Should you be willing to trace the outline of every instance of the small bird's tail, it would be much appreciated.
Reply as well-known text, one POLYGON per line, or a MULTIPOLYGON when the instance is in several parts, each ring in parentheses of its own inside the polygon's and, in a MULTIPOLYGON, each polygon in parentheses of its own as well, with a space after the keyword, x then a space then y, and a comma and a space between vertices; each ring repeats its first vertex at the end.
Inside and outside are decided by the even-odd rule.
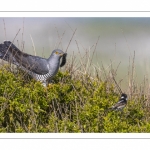
POLYGON ((113 111, 117 109, 115 108, 111 107, 107 109, 109 111, 113 111))
POLYGON ((111 112, 115 110, 114 108, 110 107, 111 108, 107 108, 105 111, 105 113, 107 113, 111 112))

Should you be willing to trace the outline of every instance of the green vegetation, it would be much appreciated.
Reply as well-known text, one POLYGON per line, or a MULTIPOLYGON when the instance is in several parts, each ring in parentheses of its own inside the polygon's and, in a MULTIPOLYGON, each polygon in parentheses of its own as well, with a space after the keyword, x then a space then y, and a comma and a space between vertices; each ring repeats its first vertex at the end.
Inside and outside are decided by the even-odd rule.
POLYGON ((97 132, 103 133, 110 132, 124 132, 122 133, 131 132, 150 132, 150 118, 149 120, 150 113, 149 108, 147 102, 146 96, 142 94, 139 96, 132 94, 132 98, 129 98, 127 107, 121 112, 119 111, 110 111, 109 108, 116 102, 117 102, 120 95, 115 89, 115 85, 107 80, 103 80, 98 77, 92 78, 87 74, 83 75, 83 74, 74 75, 68 68, 62 72, 59 71, 55 77, 52 84, 51 84, 46 88, 42 86, 40 82, 35 81, 25 74, 19 70, 13 71, 10 70, 9 67, 2 67, 0 70, 0 132, 60 132, 80 132, 78 133, 85 132, 97 132))

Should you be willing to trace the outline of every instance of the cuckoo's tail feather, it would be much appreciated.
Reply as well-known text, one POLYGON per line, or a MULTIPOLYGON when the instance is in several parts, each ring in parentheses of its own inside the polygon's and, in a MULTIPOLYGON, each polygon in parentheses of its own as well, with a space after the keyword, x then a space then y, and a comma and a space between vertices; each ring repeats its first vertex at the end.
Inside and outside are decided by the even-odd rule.
POLYGON ((2 59, 8 61, 9 61, 9 55, 7 54, 8 50, 7 52, 8 48, 5 44, 1 43, 3 44, 0 44, 0 59, 2 59))
POLYGON ((4 60, 8 62, 10 62, 17 65, 16 62, 15 63, 13 56, 12 58, 12 54, 11 56, 9 52, 9 47, 12 45, 10 41, 5 41, 5 42, 0 44, 0 59, 4 60))

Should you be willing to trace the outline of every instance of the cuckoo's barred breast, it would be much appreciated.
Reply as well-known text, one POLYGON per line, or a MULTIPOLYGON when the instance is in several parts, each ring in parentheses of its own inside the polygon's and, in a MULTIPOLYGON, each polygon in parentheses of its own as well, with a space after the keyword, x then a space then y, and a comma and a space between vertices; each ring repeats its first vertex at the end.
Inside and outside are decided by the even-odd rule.
POLYGON ((18 49, 12 42, 8 41, 4 41, 4 43, 0 44, 0 59, 10 62, 18 66, 29 74, 34 78, 37 80, 42 82, 45 87, 50 79, 51 80, 52 77, 55 76, 58 71, 58 69, 66 64, 66 59, 67 53, 64 53, 62 50, 58 49, 53 50, 49 58, 47 59, 38 56, 34 56, 23 52, 18 49), (61 57, 62 59, 61 64, 60 61, 61 57))

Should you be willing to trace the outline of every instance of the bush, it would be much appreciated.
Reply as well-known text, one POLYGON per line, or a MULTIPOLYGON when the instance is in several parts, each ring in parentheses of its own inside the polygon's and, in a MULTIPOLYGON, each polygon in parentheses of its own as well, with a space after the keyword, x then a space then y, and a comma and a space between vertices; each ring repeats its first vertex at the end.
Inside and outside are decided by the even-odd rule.
POLYGON ((127 107, 121 112, 115 111, 109 111, 109 108, 116 102, 117 102, 120 95, 114 92, 114 85, 108 82, 104 82, 98 79, 92 79, 87 75, 83 75, 77 78, 73 78, 69 72, 58 72, 56 76, 54 77, 53 84, 51 84, 46 88, 42 86, 40 82, 35 81, 20 71, 11 71, 6 67, 0 68, 0 132, 104 132, 102 133, 111 132, 150 132, 149 116, 149 111, 146 111, 145 106, 141 101, 135 102, 134 97, 131 99, 129 99, 127 107))

